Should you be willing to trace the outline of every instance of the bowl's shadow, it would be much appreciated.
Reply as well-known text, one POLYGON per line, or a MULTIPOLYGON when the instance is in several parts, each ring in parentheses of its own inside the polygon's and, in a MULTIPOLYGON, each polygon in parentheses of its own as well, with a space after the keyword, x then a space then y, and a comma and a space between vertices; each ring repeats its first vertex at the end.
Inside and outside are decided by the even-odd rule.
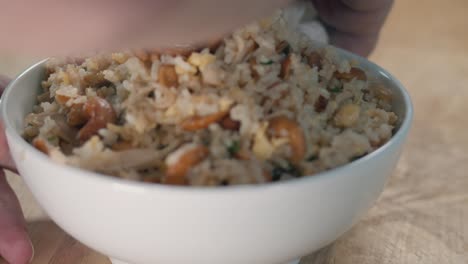
MULTIPOLYGON (((108 258, 88 248, 67 234, 60 228, 50 220, 36 220, 28 223, 28 230, 35 249, 35 255, 32 264, 111 264, 108 258)), ((328 263, 327 252, 329 252, 329 246, 328 246, 302 259, 301 264, 324 264, 328 263)), ((0 258, 0 264, 7 264, 5 261, 0 258)))

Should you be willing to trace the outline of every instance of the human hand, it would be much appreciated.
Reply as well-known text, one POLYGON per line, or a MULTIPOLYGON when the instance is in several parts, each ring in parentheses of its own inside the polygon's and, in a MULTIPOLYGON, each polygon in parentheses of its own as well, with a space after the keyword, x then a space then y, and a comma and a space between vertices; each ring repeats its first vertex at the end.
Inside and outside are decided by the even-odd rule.
POLYGON ((393 4, 393 0, 312 0, 320 18, 327 27, 330 39, 330 43, 332 44, 363 56, 368 56, 373 50, 377 43, 380 31, 393 4))
POLYGON ((162 48, 176 44, 193 44, 202 43, 210 39, 215 39, 250 21, 270 14, 276 9, 284 6, 293 0, 199 0, 195 1, 185 0, 174 1, 170 0, 93 0, 69 1, 43 0, 39 1, 23 0, 16 0, 3 2, 0 11, 0 32, 7 37, 0 42, 0 51, 26 55, 41 56, 58 56, 81 55, 88 52, 92 53, 99 50, 143 49, 162 48))
MULTIPOLYGON (((291 0, 240 0, 236 1, 202 0, 198 1, 144 0, 121 0, 115 1, 105 0, 62 1, 48 0, 38 1, 18 0, 5 3, 0 10, 0 32, 10 36, 0 42, 0 50, 25 54, 54 56, 67 55, 100 50, 112 50, 162 47, 177 44, 189 44, 198 43, 224 35, 231 30, 252 20, 269 14, 278 8, 294 1, 291 0)), ((393 3, 393 0, 309 0, 314 3, 321 19, 328 26, 331 43, 364 56, 368 55, 375 47, 380 30, 393 3)))
MULTIPOLYGON (((29 263, 33 255, 33 249, 26 230, 26 225, 18 199, 6 180, 5 172, 0 168, 0 257, 3 257, 9 264, 24 264, 29 263)), ((0 121, 0 167, 15 170, 15 165, 10 155, 9 149, 6 141, 4 128, 2 123, 0 121)), ((0 94, 8 83, 8 79, 0 75, 0 94)))

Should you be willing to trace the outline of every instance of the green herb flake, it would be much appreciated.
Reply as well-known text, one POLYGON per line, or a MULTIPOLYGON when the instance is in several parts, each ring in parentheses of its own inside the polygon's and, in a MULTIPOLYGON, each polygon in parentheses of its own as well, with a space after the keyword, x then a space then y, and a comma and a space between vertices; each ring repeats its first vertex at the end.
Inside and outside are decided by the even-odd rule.
POLYGON ((329 90, 331 91, 329 92, 338 93, 342 92, 343 88, 338 86, 335 87, 329 90))
POLYGON ((315 161, 319 158, 318 157, 317 155, 312 155, 308 157, 307 160, 308 161, 310 162, 315 161))
POLYGON ((49 136, 47 139, 47 141, 55 145, 58 145, 59 143, 59 138, 57 136, 53 135, 54 136, 49 136))
POLYGON ((281 177, 284 172, 284 169, 280 167, 275 167, 272 171, 272 180, 273 182, 278 181, 279 181, 281 177))
POLYGON ((271 60, 266 61, 260 62, 260 64, 265 65, 270 65, 274 62, 271 60))
POLYGON ((227 147, 227 151, 231 157, 235 155, 235 154, 239 152, 240 148, 240 144, 239 141, 233 141, 232 144, 227 147))
POLYGON ((280 180, 281 176, 285 174, 290 175, 294 177, 300 177, 302 174, 300 170, 298 168, 291 164, 288 164, 286 168, 280 167, 279 166, 274 168, 272 171, 272 181, 276 181, 280 180))

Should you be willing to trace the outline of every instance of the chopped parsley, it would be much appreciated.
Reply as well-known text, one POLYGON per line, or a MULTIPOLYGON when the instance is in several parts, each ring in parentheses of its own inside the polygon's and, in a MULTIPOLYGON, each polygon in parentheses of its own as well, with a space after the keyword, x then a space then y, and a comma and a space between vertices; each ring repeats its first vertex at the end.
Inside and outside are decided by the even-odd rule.
POLYGON ((227 147, 227 151, 231 157, 235 156, 239 151, 240 149, 240 145, 239 141, 234 141, 227 147))
POLYGON ((288 164, 287 167, 284 168, 279 166, 274 168, 272 171, 272 181, 276 181, 280 180, 281 176, 286 174, 294 177, 298 177, 301 176, 302 173, 301 172, 298 168, 291 164, 288 164))
POLYGON ((272 172, 272 179, 273 183, 275 181, 279 181, 281 177, 281 176, 283 173, 283 169, 280 167, 275 167, 272 172))
POLYGON ((55 145, 58 145, 59 143, 59 138, 57 136, 53 135, 51 137, 50 135, 47 139, 47 141, 55 145))
POLYGON ((339 86, 335 86, 334 88, 330 89, 330 92, 337 93, 338 93, 342 92, 343 88, 339 86))
POLYGON ((264 61, 260 62, 260 64, 265 65, 270 65, 274 62, 271 60, 266 60, 268 61, 264 61))

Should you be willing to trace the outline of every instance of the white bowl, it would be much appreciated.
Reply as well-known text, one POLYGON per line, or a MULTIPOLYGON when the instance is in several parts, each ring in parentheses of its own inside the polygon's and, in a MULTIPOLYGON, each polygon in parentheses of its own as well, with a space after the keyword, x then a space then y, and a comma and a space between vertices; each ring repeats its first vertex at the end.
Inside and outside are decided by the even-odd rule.
POLYGON ((361 62, 361 66, 375 75, 393 91, 395 97, 394 110, 402 121, 392 139, 376 151, 347 165, 310 177, 263 185, 239 186, 221 188, 179 187, 136 182, 114 178, 58 164, 28 144, 21 136, 24 117, 32 109, 44 75, 44 62, 40 62, 27 70, 9 85, 3 97, 1 110, 9 146, 19 171, 37 200, 54 221, 69 234, 86 245, 110 257, 114 263, 151 264, 157 263, 172 264, 265 264, 296 263, 298 259, 332 242, 349 229, 375 202, 396 165, 409 130, 413 115, 411 101, 401 83, 380 67, 362 58, 340 50, 344 57, 356 59, 361 62))

